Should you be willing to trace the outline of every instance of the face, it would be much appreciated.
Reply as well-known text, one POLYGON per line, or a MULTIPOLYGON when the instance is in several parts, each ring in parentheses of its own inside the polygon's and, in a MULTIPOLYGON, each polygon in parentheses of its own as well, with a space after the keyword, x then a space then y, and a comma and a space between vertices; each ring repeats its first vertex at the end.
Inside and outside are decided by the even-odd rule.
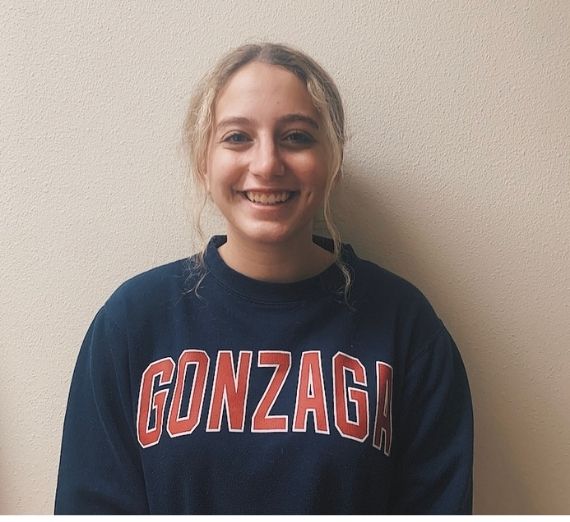
POLYGON ((321 121, 303 82, 293 74, 281 67, 254 62, 239 69, 219 93, 215 106, 215 121, 208 149, 205 182, 213 200, 227 221, 228 240, 261 243, 293 242, 297 240, 311 240, 313 219, 323 202, 328 174, 327 150, 321 121))

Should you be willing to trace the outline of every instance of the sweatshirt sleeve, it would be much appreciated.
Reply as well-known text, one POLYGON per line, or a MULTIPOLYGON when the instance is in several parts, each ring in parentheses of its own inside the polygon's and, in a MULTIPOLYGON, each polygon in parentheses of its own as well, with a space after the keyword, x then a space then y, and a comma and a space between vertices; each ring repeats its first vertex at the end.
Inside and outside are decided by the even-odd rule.
POLYGON ((126 338, 108 316, 104 306, 98 313, 90 326, 80 350, 72 379, 64 425, 57 487, 55 501, 55 514, 144 514, 148 512, 142 468, 132 420, 126 338))
POLYGON ((443 326, 434 340, 414 357, 408 369, 403 388, 402 415, 399 428, 401 444, 396 452, 395 473, 390 504, 390 512, 396 514, 472 514, 473 420, 472 404, 466 372, 458 350, 450 335, 443 326))

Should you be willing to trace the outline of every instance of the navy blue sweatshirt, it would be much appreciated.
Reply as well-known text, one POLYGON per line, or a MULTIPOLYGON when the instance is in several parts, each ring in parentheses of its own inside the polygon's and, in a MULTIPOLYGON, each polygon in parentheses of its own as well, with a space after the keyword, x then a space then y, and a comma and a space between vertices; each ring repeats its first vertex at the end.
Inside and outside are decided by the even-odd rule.
MULTIPOLYGON (((190 272, 187 258, 139 274, 119 287, 98 312, 86 335, 74 370, 65 420, 55 508, 55 514, 290 514, 471 513, 472 497, 473 414, 465 368, 453 340, 423 295, 411 284, 371 262, 359 259, 349 244, 343 244, 342 255, 354 276, 350 310, 336 291, 345 281, 335 264, 312 278, 289 284, 263 282, 246 277, 225 264, 217 250, 227 237, 213 236, 204 257, 208 271, 196 294, 188 291, 198 277, 190 272)), ((315 235, 314 242, 332 251, 332 241, 315 235)))

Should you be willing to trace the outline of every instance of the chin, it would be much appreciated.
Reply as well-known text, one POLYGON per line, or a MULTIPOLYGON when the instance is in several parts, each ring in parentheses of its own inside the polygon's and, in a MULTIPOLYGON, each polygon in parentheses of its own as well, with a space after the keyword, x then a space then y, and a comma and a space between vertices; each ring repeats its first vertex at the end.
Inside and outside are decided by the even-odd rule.
POLYGON ((285 243, 305 236, 312 237, 312 228, 306 231, 292 230, 290 228, 276 227, 260 227, 257 229, 238 233, 237 237, 241 237, 249 241, 261 244, 274 244, 285 243))

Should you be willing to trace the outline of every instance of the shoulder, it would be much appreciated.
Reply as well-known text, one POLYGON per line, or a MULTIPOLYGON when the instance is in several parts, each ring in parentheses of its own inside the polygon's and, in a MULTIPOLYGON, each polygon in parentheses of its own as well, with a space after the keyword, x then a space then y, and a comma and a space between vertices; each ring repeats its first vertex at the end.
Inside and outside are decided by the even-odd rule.
POLYGON ((427 297, 416 285, 403 277, 371 261, 359 258, 354 266, 354 295, 358 311, 376 324, 388 329, 413 352, 421 349, 445 329, 444 325, 427 297))
POLYGON ((358 268, 358 274, 362 283, 366 287, 369 298, 382 301, 391 300, 398 302, 402 301, 408 303, 417 301, 425 303, 426 298, 420 289, 411 282, 403 277, 369 260, 359 259, 358 268))
POLYGON ((354 282, 357 293, 368 306, 373 309, 383 309, 388 308, 402 312, 411 312, 415 311, 429 314, 434 312, 432 307, 425 295, 416 285, 403 277, 371 261, 359 258, 354 268, 354 282))
POLYGON ((413 367, 417 373, 410 375, 424 375, 432 369, 440 368, 435 372, 440 375, 447 371, 452 372, 465 373, 460 353, 444 323, 422 290, 406 279, 370 261, 359 259, 356 264, 355 275, 355 294, 361 315, 367 325, 380 332, 395 345, 394 366, 403 375, 413 367))
POLYGON ((184 258, 158 266, 133 276, 124 281, 110 296, 103 305, 108 316, 119 326, 128 324, 133 325, 146 320, 150 317, 167 313, 178 305, 188 293, 187 289, 191 278, 188 258, 184 258))

